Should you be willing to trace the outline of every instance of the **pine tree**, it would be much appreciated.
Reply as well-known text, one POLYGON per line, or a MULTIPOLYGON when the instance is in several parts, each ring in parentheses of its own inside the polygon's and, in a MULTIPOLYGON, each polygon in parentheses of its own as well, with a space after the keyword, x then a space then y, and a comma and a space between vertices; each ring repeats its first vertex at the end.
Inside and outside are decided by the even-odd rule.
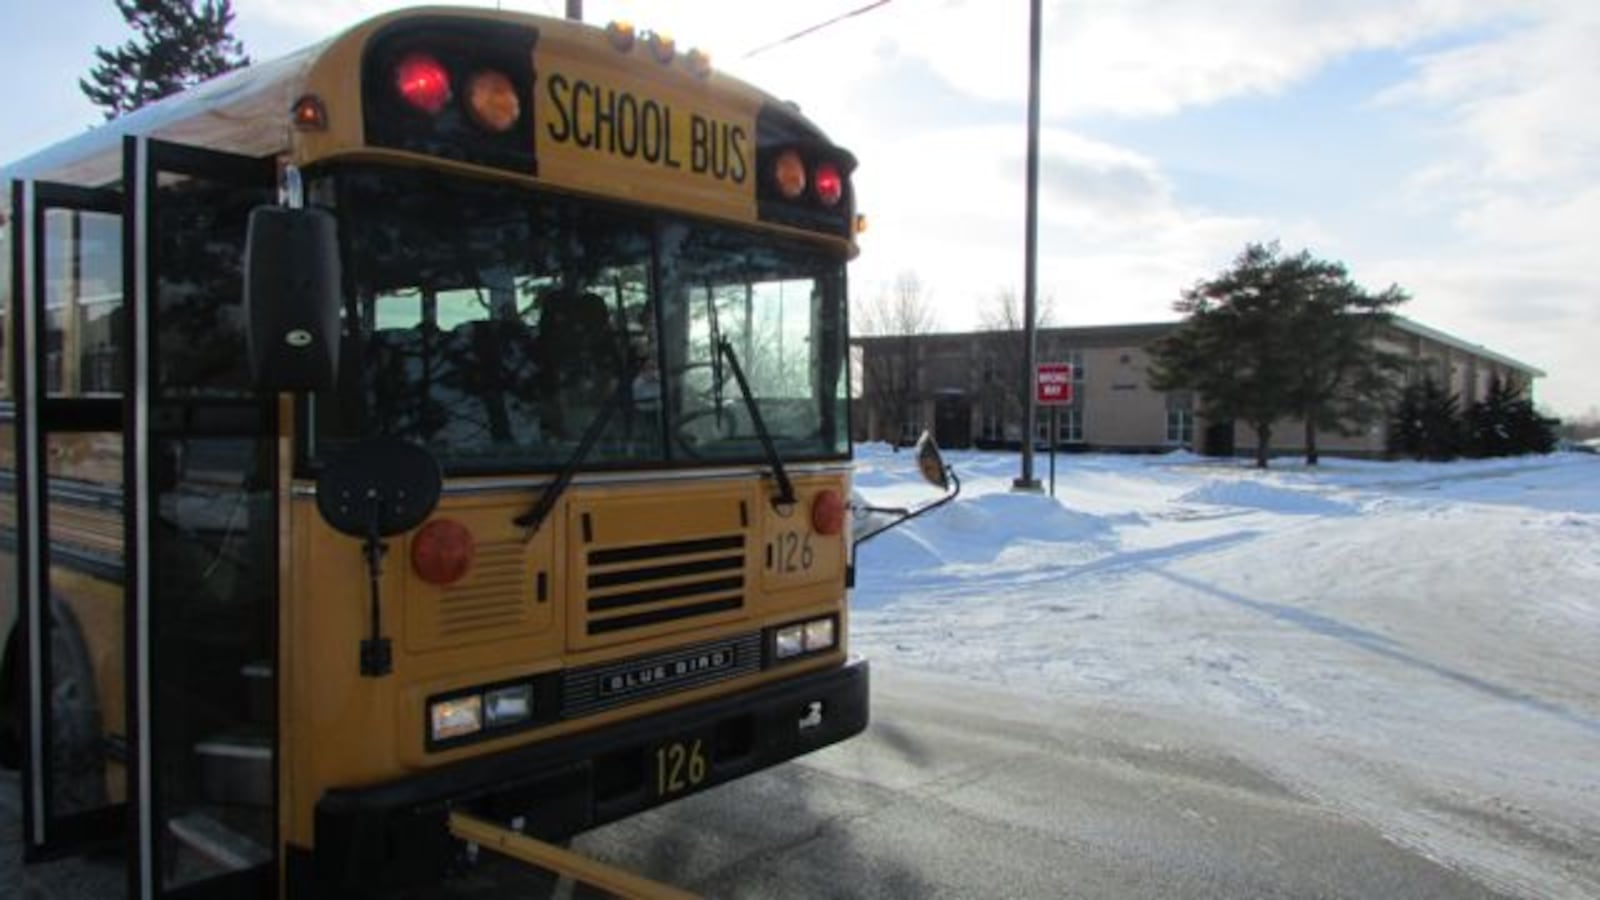
POLYGON ((118 9, 138 36, 115 48, 95 47, 98 61, 87 79, 80 79, 80 88, 92 102, 104 109, 107 121, 221 74, 250 64, 242 45, 229 31, 234 14, 229 0, 181 0, 116 0, 118 9))
POLYGON ((1266 468, 1273 428, 1279 419, 1298 417, 1305 421, 1307 462, 1317 462, 1316 436, 1318 428, 1353 433, 1379 414, 1389 392, 1396 356, 1381 350, 1375 338, 1406 295, 1396 287, 1371 295, 1352 282, 1342 264, 1317 259, 1305 250, 1288 257, 1274 244, 1248 244, 1229 269, 1185 291, 1173 308, 1186 316, 1182 327, 1152 345, 1152 386, 1159 390, 1193 390, 1201 397, 1203 415, 1212 422, 1241 419, 1257 433, 1256 465, 1266 468))
POLYGON ((1464 429, 1457 396, 1447 392, 1430 377, 1406 387, 1391 417, 1388 441, 1388 447, 1391 453, 1419 460, 1445 461, 1454 459, 1460 455, 1464 441, 1464 429))
POLYGON ((1497 377, 1492 380, 1486 397, 1471 406, 1466 415, 1466 442, 1468 454, 1479 457, 1495 457, 1550 452, 1555 446, 1555 421, 1541 416, 1517 386, 1497 377))

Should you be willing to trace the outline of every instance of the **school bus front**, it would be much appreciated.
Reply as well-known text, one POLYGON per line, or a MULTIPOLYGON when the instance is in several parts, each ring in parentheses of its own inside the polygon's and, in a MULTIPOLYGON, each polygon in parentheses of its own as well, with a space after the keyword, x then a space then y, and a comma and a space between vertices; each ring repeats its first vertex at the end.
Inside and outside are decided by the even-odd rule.
POLYGON ((339 384, 301 398, 284 550, 292 576, 283 589, 283 830, 290 882, 368 890, 434 873, 453 848, 443 824, 450 809, 467 809, 542 837, 562 837, 836 742, 866 727, 867 667, 846 654, 849 466, 845 271, 853 217, 842 185, 823 203, 812 189, 790 197, 775 177, 801 159, 807 176, 847 174, 852 161, 790 109, 734 83, 722 90, 688 67, 594 30, 549 22, 536 34, 495 17, 436 22, 384 20, 358 35, 363 76, 359 120, 338 104, 342 43, 311 73, 310 93, 325 85, 328 130, 308 132, 298 146, 308 202, 337 216, 344 282, 339 384), (382 468, 374 434, 428 450, 444 474, 439 505, 420 525, 386 539, 376 583, 360 529, 337 530, 319 505, 329 467, 382 468), (452 80, 451 96, 497 57, 532 107, 463 153, 453 136, 482 117, 451 120, 434 93, 407 94, 417 78, 452 80), (388 672, 362 671, 363 647, 387 641, 388 672), (513 64, 531 46, 531 71, 513 64), (337 123, 362 121, 359 137, 337 123))

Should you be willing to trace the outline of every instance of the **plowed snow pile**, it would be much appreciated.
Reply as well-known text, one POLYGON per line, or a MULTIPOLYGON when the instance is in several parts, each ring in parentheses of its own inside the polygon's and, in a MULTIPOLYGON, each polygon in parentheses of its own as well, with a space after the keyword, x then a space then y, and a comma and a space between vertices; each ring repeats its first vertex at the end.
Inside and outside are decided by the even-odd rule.
MULTIPOLYGON (((956 453, 949 457, 966 486, 956 503, 860 546, 852 624, 854 647, 880 665, 922 668, 1063 699, 1130 709, 1188 722, 1197 736, 1260 763, 1338 809, 1506 890, 1529 896, 1600 897, 1600 456, 1575 454, 1442 465, 1325 460, 1319 468, 1279 462, 1268 472, 1179 453, 1160 457, 1063 456, 1058 462, 1056 498, 1010 492, 1020 464, 1015 454, 956 453)), ((869 503, 901 507, 933 493, 916 478, 911 455, 858 447, 856 489, 869 503)))

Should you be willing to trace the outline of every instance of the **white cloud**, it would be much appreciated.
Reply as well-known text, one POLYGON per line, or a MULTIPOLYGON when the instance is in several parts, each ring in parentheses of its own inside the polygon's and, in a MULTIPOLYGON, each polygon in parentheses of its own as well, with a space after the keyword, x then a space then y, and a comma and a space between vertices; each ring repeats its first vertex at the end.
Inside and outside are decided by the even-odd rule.
MULTIPOLYGON (((1179 289, 1225 264, 1247 240, 1263 238, 1266 223, 1252 217, 1231 217, 1183 207, 1154 160, 1064 129, 1046 129, 1041 136, 1038 290, 1057 298, 1058 319, 1078 323, 1169 319, 1179 289)), ((895 274, 908 268, 919 272, 946 330, 973 326, 983 299, 1002 289, 1020 290, 1024 279, 1025 134, 1021 125, 956 128, 904 136, 857 150, 867 159, 890 160, 890 164, 864 167, 857 182, 871 225, 852 271, 856 297, 870 296, 891 286, 895 274)))
POLYGON ((1577 411, 1593 404, 1594 386, 1600 383, 1600 359, 1592 350, 1600 341, 1600 273, 1594 272, 1594 243, 1600 208, 1600 120, 1586 112, 1600 92, 1600 8, 1584 0, 1554 0, 1524 6, 1525 22, 1482 41, 1417 57, 1415 78, 1383 95, 1382 102, 1434 123, 1439 154, 1412 182, 1415 201, 1443 215, 1454 233, 1431 258, 1389 262, 1389 270, 1418 296, 1413 313, 1548 370, 1550 377, 1537 393, 1556 410, 1577 411))
MULTIPOLYGON (((1128 116, 1161 115, 1238 96, 1277 94, 1334 60, 1355 51, 1403 47, 1423 37, 1492 20, 1525 6, 1512 0, 1426 0, 1397 5, 1390 0, 1347 0, 1334 4, 1302 0, 1242 0, 1221 4, 1168 0, 1057 0, 1047 5, 1043 29, 1043 106, 1046 117, 1099 113, 1128 116)), ((839 26, 824 40, 839 45, 828 57, 842 62, 886 64, 905 59, 925 61, 949 86, 972 96, 992 101, 1023 102, 1027 86, 1027 4, 947 0, 941 3, 898 3, 875 13, 877 30, 839 26)), ((795 55, 815 51, 814 46, 794 48, 795 55)))
MULTIPOLYGON (((1247 241, 1271 239, 1349 262, 1359 280, 1376 287, 1395 281, 1416 295, 1410 314, 1550 370, 1540 394, 1559 408, 1584 408, 1600 375, 1592 266, 1593 226, 1600 212, 1600 119, 1585 112, 1600 93, 1600 7, 1587 0, 1342 0, 1336 5, 1308 0, 1049 0, 1045 26, 1039 288, 1055 297, 1061 321, 1102 322, 1170 318, 1170 303, 1183 287, 1224 267, 1247 241), (1138 153, 1097 138, 1082 124, 1098 116, 1152 119, 1235 100, 1288 94, 1354 53, 1416 48, 1414 79, 1383 94, 1376 112, 1399 111, 1433 143, 1412 181, 1407 217, 1416 222, 1419 250, 1401 253, 1311 207, 1289 207, 1275 197, 1230 197, 1226 213, 1200 205, 1159 149, 1138 153)), ((1023 115, 1027 77, 1027 4, 962 0, 900 0, 745 60, 744 52, 865 4, 863 0, 819 0, 803 4, 587 0, 587 20, 625 19, 672 32, 682 45, 709 49, 717 65, 801 106, 863 161, 856 184, 871 226, 851 275, 857 296, 870 295, 904 269, 918 270, 948 329, 972 325, 982 297, 1023 282, 1023 115)), ((280 0, 241 8, 241 24, 296 30, 302 44, 394 4, 383 0, 280 0)), ((507 7, 560 15, 562 0, 516 0, 507 7)))

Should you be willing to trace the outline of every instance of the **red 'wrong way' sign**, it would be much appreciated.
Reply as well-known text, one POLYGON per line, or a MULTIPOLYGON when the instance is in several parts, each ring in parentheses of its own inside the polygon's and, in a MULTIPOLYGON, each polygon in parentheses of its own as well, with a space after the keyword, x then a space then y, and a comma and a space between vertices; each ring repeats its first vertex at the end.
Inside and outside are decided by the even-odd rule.
POLYGON ((1069 363, 1038 363, 1036 374, 1036 402, 1041 405, 1065 405, 1073 402, 1073 366, 1069 363))

